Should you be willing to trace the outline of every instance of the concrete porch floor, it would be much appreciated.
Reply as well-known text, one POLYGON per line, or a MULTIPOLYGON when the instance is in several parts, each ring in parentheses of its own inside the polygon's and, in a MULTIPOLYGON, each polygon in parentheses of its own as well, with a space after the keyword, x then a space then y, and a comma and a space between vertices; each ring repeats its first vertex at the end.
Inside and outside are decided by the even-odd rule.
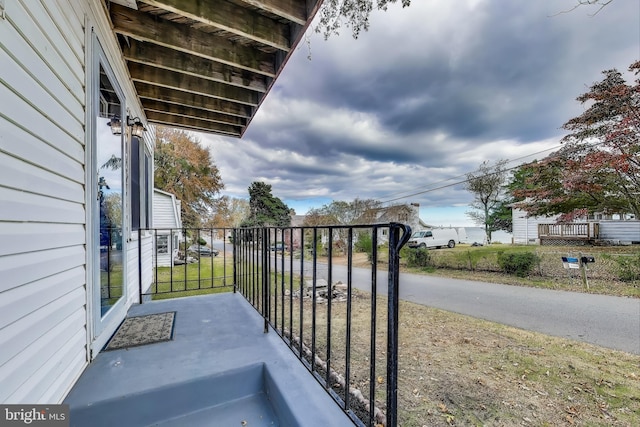
POLYGON ((350 426, 354 425, 300 362, 275 332, 263 333, 263 319, 240 294, 226 293, 156 301, 130 307, 128 317, 176 310, 174 335, 171 341, 100 353, 84 372, 65 400, 70 406, 71 426, 134 426, 149 425, 212 426, 350 426))

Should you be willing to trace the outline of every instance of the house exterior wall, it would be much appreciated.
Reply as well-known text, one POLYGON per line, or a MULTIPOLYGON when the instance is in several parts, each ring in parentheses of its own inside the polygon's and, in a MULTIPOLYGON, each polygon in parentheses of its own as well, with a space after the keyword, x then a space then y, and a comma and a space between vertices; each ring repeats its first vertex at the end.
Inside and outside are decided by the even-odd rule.
POLYGON ((538 225, 545 223, 554 223, 559 216, 545 217, 529 217, 525 211, 514 208, 512 210, 512 223, 513 227, 512 232, 513 244, 538 244, 540 243, 538 235, 538 225))
POLYGON ((158 230, 154 231, 155 236, 167 236, 168 253, 164 253, 156 252, 154 247, 154 261, 156 266, 173 266, 173 262, 179 248, 174 244, 175 236, 178 236, 178 241, 182 240, 182 234, 179 230, 182 226, 180 216, 180 209, 179 204, 174 195, 154 188, 153 197, 153 228, 158 230))
MULTIPOLYGON (((548 224, 556 222, 558 215, 550 217, 527 217, 526 212, 514 208, 512 211, 513 231, 513 240, 515 244, 539 244, 538 229, 538 224, 548 224)), ((599 240, 625 243, 626 242, 640 242, 640 221, 636 220, 599 220, 594 222, 599 224, 599 240)))
POLYGON ((180 228, 181 226, 179 219, 179 214, 177 210, 177 203, 175 197, 171 194, 154 188, 153 201, 153 228, 180 228))
MULTIPOLYGON (((86 73, 91 56, 90 31, 94 29, 122 85, 129 103, 136 99, 118 51, 100 0, 64 0, 13 0, 4 2, 5 16, 0 19, 0 162, 0 278, 0 394, 0 403, 60 403, 91 359, 92 330, 91 281, 88 270, 92 252, 86 231, 89 217, 86 188, 87 144, 90 140, 87 122, 87 90, 91 90, 91 80, 86 73)), ((125 271, 127 276, 126 306, 138 300, 138 250, 136 233, 129 229, 125 271)), ((121 319, 116 319, 101 332, 103 337, 114 330, 121 319)), ((151 238, 143 240, 143 254, 151 255, 151 238)), ((151 266, 143 272, 144 280, 151 280, 151 266)))
POLYGON ((640 243, 640 220, 604 220, 599 222, 599 229, 600 233, 599 238, 602 240, 610 240, 616 242, 627 243, 625 242, 636 243, 640 243))
MULTIPOLYGON (((375 215, 375 223, 388 223, 395 222, 410 225, 412 232, 421 229, 421 221, 419 217, 419 204, 412 203, 410 204, 396 205, 378 209, 375 215)), ((387 243, 389 239, 387 228, 378 230, 377 237, 379 244, 387 243)))

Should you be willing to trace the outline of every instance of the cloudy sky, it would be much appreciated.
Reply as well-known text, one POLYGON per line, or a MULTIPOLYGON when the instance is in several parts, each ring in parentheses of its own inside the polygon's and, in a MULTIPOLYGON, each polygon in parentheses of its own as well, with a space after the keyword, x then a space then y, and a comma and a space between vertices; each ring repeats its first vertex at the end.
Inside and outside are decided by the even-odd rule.
POLYGON ((273 192, 299 214, 339 199, 372 198, 391 203, 420 203, 422 220, 435 225, 473 225, 465 214, 472 196, 459 184, 432 191, 427 190, 455 183, 486 160, 511 159, 510 166, 546 156, 563 135, 561 125, 584 110, 575 98, 601 77, 601 70, 616 68, 623 71, 640 56, 640 2, 636 0, 615 0, 593 17, 596 8, 581 7, 567 14, 578 0, 414 0, 408 9, 392 4, 387 12, 373 12, 370 31, 353 40, 348 29, 324 42, 323 36, 310 32, 309 43, 301 43, 241 140, 199 133, 200 141, 210 148, 225 185, 225 196, 248 198, 247 188, 254 180, 272 184, 273 192))

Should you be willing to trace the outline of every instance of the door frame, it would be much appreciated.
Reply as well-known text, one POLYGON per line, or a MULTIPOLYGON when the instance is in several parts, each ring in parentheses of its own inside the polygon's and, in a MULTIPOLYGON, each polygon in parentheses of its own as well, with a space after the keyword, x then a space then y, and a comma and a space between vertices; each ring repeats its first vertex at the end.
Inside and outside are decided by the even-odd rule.
MULTIPOLYGON (((110 338, 126 315, 127 289, 127 238, 122 239, 123 266, 123 285, 121 298, 102 317, 100 297, 100 242, 97 237, 100 224, 98 198, 97 131, 97 116, 100 109, 99 89, 100 85, 100 67, 102 66, 120 100, 122 121, 126 124, 126 98, 94 29, 91 27, 88 43, 86 63, 87 82, 86 95, 86 156, 85 160, 86 182, 86 241, 87 291, 87 328, 89 360, 94 359, 110 338)), ((123 174, 122 186, 123 220, 123 236, 125 236, 126 200, 126 167, 127 147, 125 138, 127 133, 124 127, 121 135, 123 174)))

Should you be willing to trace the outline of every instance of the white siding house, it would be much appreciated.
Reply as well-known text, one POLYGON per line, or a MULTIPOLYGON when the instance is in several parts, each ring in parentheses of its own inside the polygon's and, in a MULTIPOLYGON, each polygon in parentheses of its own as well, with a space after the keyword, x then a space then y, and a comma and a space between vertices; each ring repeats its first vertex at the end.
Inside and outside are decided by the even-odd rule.
POLYGON ((241 137, 322 3, 318 0, 290 0, 273 4, 242 2, 228 8, 198 8, 196 2, 145 2, 134 0, 0 0, 0 278, 0 403, 61 403, 85 368, 110 339, 131 305, 139 301, 152 282, 154 242, 150 228, 152 220, 154 127, 142 132, 147 122, 241 137))
MULTIPOLYGON (((614 244, 628 244, 632 243, 636 244, 640 243, 640 221, 633 219, 590 219, 588 223, 597 223, 599 232, 597 239, 601 241, 610 242, 614 244)), ((525 211, 514 208, 512 209, 513 241, 514 244, 540 244, 540 239, 538 233, 538 224, 555 224, 559 215, 548 217, 529 217, 525 211)), ((605 215, 595 213, 594 218, 601 218, 605 215)), ((585 220, 577 222, 587 222, 585 220)))
MULTIPOLYGON (((419 218, 419 204, 415 203, 406 204, 394 205, 386 207, 373 209, 365 213, 366 222, 375 223, 386 223, 397 222, 411 226, 412 232, 428 227, 430 227, 419 218)), ((388 242, 389 238, 387 229, 378 230, 378 242, 381 244, 388 242)))
POLYGON ((155 265, 166 267, 166 266, 173 267, 175 258, 178 254, 179 243, 182 238, 181 227, 182 229, 181 212, 181 202, 173 194, 154 188, 153 201, 153 221, 155 248, 155 253, 154 257, 155 265))
POLYGON ((531 244, 539 244, 538 227, 539 224, 544 224, 555 223, 559 215, 548 217, 531 217, 524 211, 513 207, 512 212, 512 236, 514 244, 522 244, 526 245, 531 244))
MULTIPOLYGON (((112 116, 143 115, 101 2, 76 0, 39 1, 29 0, 9 0, 1 3, 0 34, 0 173, 0 382, 0 403, 60 403, 76 380, 121 322, 128 307, 138 300, 139 277, 150 284, 150 266, 141 276, 138 271, 138 237, 132 226, 132 171, 139 171, 146 157, 148 178, 152 166, 148 162, 152 149, 150 131, 141 142, 125 131, 116 136, 106 124, 112 116), (104 280, 109 274, 114 281, 108 290, 104 285, 104 280), (139 150, 135 158, 141 163, 133 164, 131 153, 134 147, 139 150), (114 155, 113 167, 103 166, 114 155)), ((152 238, 143 236, 143 254, 150 257, 152 238)), ((144 202, 144 193, 136 190, 137 200, 144 202)))
POLYGON ((640 244, 640 220, 603 220, 599 222, 600 239, 603 240, 610 241, 616 244, 640 244))

